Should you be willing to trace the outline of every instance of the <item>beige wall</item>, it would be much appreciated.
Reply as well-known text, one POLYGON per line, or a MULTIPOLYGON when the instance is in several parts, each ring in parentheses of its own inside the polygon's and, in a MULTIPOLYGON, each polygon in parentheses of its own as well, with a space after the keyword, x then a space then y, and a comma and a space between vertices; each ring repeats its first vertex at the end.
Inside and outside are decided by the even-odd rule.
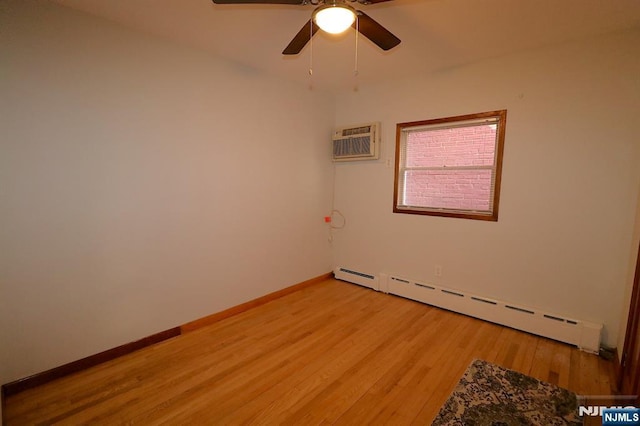
POLYGON ((0 251, 0 384, 69 362, 224 309, 329 271, 332 263, 324 218, 330 208, 332 171, 329 139, 333 122, 333 98, 265 76, 256 71, 189 49, 135 33, 111 23, 43 2, 4 1, 0 15, 1 48, 0 57, 0 251))
POLYGON ((640 180, 640 134, 637 121, 640 110, 640 57, 638 51, 640 32, 636 31, 509 56, 446 70, 410 80, 398 81, 339 95, 336 114, 338 125, 380 120, 383 127, 383 153, 380 161, 337 165, 335 206, 346 216, 347 226, 335 235, 334 264, 372 273, 390 273, 534 307, 583 320, 605 323, 604 341, 613 346, 617 342, 640 180), (393 170, 386 162, 394 157, 395 123, 458 115, 498 109, 508 109, 500 214, 498 223, 445 218, 392 214, 393 170), (434 276, 434 265, 442 265, 442 279, 434 276))

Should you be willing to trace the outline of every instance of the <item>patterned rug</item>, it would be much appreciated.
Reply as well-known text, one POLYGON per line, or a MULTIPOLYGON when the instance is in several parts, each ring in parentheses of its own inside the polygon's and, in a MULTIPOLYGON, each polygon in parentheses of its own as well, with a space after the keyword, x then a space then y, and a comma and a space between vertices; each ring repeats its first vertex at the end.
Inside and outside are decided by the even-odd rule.
POLYGON ((551 425, 583 425, 582 419, 577 415, 577 403, 576 394, 565 389, 501 367, 482 360, 474 360, 466 371, 453 392, 443 406, 432 424, 436 426, 447 425, 474 426, 551 425))

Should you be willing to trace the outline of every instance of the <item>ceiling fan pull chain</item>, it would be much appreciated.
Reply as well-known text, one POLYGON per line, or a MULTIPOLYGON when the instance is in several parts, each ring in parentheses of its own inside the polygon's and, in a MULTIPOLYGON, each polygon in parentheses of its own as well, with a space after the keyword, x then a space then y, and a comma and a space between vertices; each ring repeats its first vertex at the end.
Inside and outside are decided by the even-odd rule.
POLYGON ((355 61, 354 76, 358 76, 359 71, 358 70, 358 45, 359 25, 359 17, 356 13, 356 18, 355 22, 356 26, 355 37, 355 61))
POLYGON ((309 89, 313 91, 313 34, 313 22, 311 18, 310 23, 310 37, 309 41, 310 45, 310 52, 309 73, 309 89))
POLYGON ((313 23, 311 19, 310 22, 310 40, 309 38, 310 44, 310 58, 309 71, 309 75, 312 76, 313 74, 313 23))

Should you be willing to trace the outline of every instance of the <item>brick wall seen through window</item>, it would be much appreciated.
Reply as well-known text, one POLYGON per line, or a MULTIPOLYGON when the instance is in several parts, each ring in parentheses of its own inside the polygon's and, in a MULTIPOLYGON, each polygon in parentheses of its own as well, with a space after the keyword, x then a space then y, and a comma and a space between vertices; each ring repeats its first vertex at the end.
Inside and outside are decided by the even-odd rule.
POLYGON ((396 167, 396 188, 394 212, 464 217, 491 220, 497 220, 497 206, 502 155, 501 157, 506 112, 499 111, 494 113, 486 113, 398 125, 398 159, 396 167))

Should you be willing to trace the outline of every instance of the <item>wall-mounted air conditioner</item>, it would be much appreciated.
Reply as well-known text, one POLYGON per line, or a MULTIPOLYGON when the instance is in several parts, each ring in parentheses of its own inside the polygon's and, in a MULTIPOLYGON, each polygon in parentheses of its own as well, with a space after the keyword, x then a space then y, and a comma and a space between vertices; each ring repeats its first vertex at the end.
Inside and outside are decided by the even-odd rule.
POLYGON ((352 126, 338 129, 334 132, 333 141, 333 161, 339 161, 374 160, 379 158, 380 142, 380 123, 376 122, 357 126, 352 126))

